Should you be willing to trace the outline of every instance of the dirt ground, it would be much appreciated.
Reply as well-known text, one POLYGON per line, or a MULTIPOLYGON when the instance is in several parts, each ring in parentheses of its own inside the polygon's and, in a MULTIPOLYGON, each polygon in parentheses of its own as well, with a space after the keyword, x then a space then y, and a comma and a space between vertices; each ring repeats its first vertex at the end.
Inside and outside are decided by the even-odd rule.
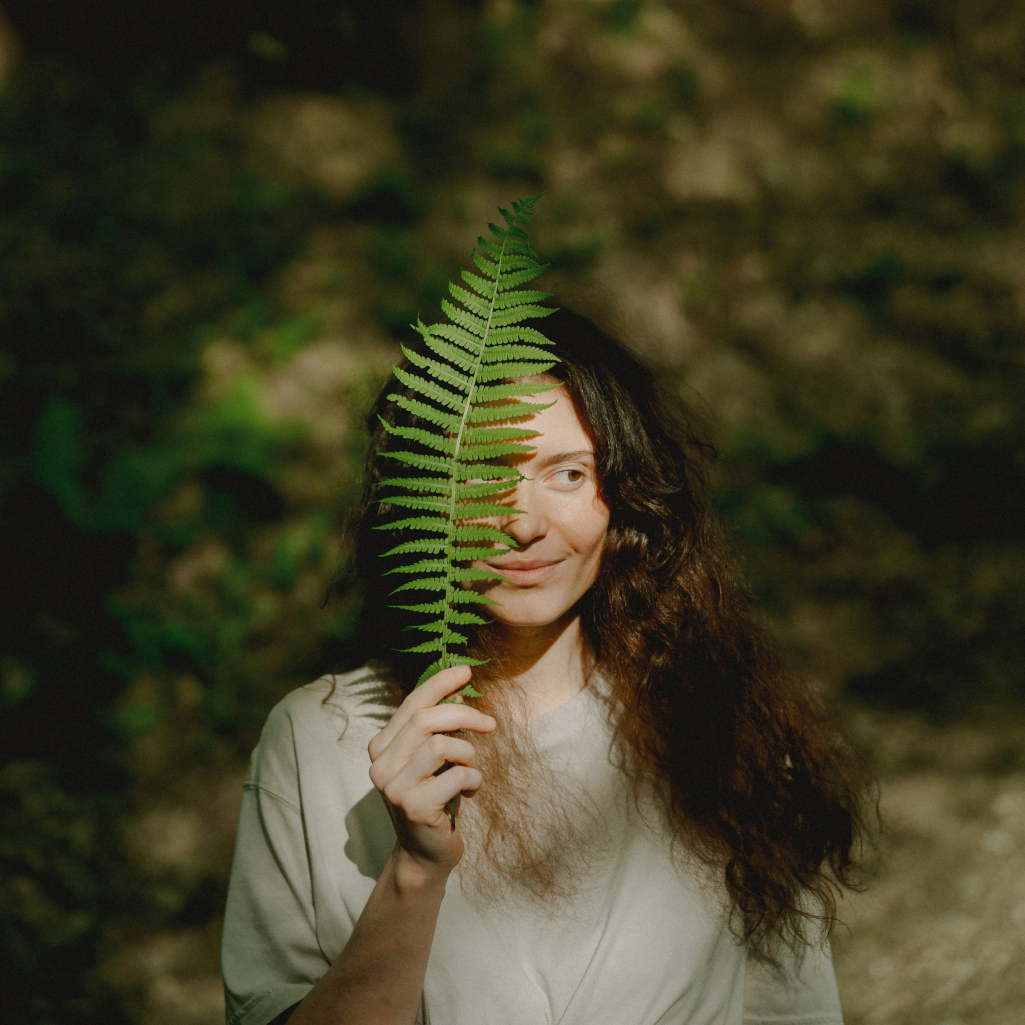
MULTIPOLYGON (((1025 1015, 1025 724, 1011 723, 983 726, 935 726, 913 717, 858 711, 849 716, 848 731, 866 754, 879 778, 882 822, 873 877, 865 892, 845 898, 833 945, 838 981, 847 1025, 1020 1025, 1025 1015)), ((108 977, 133 995, 142 1025, 217 1025, 224 1020, 218 964, 219 922, 204 927, 137 937, 117 951, 108 964, 108 977)), ((136 824, 131 843, 154 872, 202 873, 217 865, 226 873, 234 831, 243 767, 226 767, 215 785, 208 778, 189 807, 155 809, 136 824)))
POLYGON ((911 718, 861 715, 855 719, 853 733, 872 754, 880 780, 883 829, 879 844, 879 869, 867 891, 846 899, 843 915, 847 929, 838 929, 833 941, 838 982, 848 1025, 1017 1025, 1025 1020, 1025 730, 1016 723, 993 727, 935 727, 911 718))

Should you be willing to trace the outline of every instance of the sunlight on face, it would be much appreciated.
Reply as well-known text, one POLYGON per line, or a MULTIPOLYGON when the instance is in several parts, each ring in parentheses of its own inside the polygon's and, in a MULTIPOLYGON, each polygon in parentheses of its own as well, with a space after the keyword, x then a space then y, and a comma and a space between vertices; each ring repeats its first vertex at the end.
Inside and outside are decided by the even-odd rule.
POLYGON ((524 399, 528 401, 552 402, 554 406, 515 423, 540 433, 526 442, 536 449, 529 457, 513 463, 529 479, 518 482, 516 489, 502 495, 499 501, 522 513, 482 521, 503 530, 518 542, 520 548, 474 564, 499 570, 508 579, 487 585, 486 594, 502 604, 488 607, 489 613, 508 626, 538 627, 553 623, 570 610, 596 579, 609 521, 609 510, 599 496, 593 446, 582 425, 569 394, 562 388, 524 399))

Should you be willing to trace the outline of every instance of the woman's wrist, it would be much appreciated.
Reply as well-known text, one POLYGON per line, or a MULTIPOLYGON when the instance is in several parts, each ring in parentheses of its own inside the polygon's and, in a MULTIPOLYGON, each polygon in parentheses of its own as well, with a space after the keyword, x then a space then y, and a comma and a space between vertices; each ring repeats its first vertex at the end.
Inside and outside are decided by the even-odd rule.
POLYGON ((395 884, 400 893, 407 894, 423 893, 435 890, 444 890, 451 869, 414 854, 397 845, 391 856, 394 866, 395 884))

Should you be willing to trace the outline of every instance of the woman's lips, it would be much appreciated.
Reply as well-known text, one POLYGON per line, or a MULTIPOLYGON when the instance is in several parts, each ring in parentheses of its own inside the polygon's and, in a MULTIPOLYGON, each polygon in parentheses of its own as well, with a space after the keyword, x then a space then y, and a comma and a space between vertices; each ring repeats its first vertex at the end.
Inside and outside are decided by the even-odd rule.
POLYGON ((488 562, 489 567, 503 574, 510 582, 520 586, 528 586, 541 582, 553 574, 562 560, 525 560, 519 563, 503 565, 499 562, 488 562))

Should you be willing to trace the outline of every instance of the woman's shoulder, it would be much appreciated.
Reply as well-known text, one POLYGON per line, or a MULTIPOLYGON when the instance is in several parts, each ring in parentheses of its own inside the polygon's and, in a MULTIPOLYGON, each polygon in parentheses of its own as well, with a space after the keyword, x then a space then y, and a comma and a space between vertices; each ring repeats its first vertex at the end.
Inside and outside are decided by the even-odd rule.
POLYGON ((386 703, 388 691, 381 676, 369 665, 350 672, 326 675, 285 695, 270 711, 253 755, 246 783, 251 786, 279 789, 297 778, 301 764, 328 758, 333 761, 350 756, 362 761, 367 758, 367 744, 389 719, 394 709, 386 703))
POLYGON ((380 674, 369 664, 350 672, 326 675, 286 694, 271 711, 266 726, 273 728, 288 722, 292 728, 314 731, 327 730, 336 734, 339 727, 352 728, 364 732, 368 729, 379 730, 395 710, 388 704, 389 689, 380 674))

